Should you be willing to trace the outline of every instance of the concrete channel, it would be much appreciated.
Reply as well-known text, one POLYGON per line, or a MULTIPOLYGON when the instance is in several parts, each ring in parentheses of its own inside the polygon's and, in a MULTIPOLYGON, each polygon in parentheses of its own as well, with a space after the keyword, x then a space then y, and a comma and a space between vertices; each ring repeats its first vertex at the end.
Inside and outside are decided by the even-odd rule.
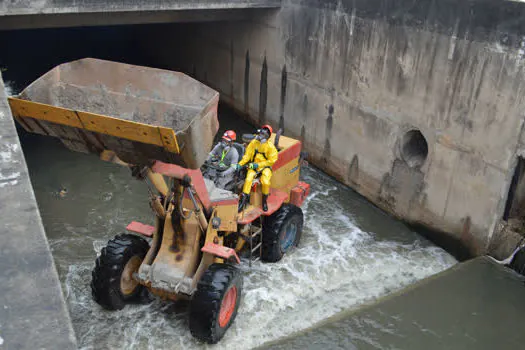
MULTIPOLYGON (((470 255, 492 254, 503 259, 524 239, 512 226, 512 219, 520 226, 525 208, 525 134, 523 127, 523 46, 525 4, 511 1, 458 2, 422 0, 417 5, 405 0, 394 6, 382 6, 379 1, 286 1, 216 2, 213 10, 188 6, 159 9, 120 8, 104 16, 100 7, 81 12, 67 1, 41 1, 42 8, 35 10, 30 1, 11 1, 11 7, 0 8, 0 30, 89 26, 161 23, 137 30, 130 45, 159 67, 184 71, 219 91, 223 99, 254 123, 267 122, 284 127, 288 134, 302 139, 312 162, 389 213, 414 224, 430 227, 434 241, 446 238, 467 249, 470 255), (187 25, 173 22, 200 22, 187 25), (67 4, 58 9, 52 4, 67 4)), ((522 277, 485 257, 477 257, 351 312, 343 312, 309 329, 263 346, 267 348, 391 348, 466 349, 521 348, 525 339, 520 324, 525 307, 522 277)), ((21 146, 0 79, 0 246, 0 349, 75 349, 78 345, 31 183, 21 146)), ((20 52, 28 58, 34 53, 25 45, 20 52)))
POLYGON ((0 253, 0 349, 76 349, 76 341, 52 256, 44 230, 40 214, 28 173, 27 167, 11 113, 5 94, 4 84, 0 75, 0 210, 1 214, 0 253))

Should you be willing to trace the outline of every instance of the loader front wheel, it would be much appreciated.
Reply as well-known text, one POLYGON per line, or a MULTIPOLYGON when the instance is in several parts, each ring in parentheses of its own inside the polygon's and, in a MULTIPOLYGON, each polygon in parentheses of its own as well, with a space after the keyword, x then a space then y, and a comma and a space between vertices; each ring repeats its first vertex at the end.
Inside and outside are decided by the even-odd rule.
POLYGON ((129 302, 137 300, 142 294, 143 286, 133 279, 133 273, 137 272, 143 260, 149 249, 149 245, 147 241, 140 237, 130 234, 121 234, 112 239, 108 242, 107 246, 103 248, 100 255, 96 260, 95 267, 92 272, 92 279, 91 286, 93 299, 104 308, 108 310, 120 310, 129 302))
POLYGON ((279 210, 266 218, 263 225, 262 248, 261 257, 263 261, 274 262, 281 260, 285 253, 298 244, 302 235, 303 223, 303 213, 301 208, 291 204, 283 204, 279 210))
POLYGON ((224 335, 235 319, 241 298, 243 282, 241 272, 235 267, 228 264, 212 264, 206 271, 201 278, 198 284, 197 289, 193 296, 190 306, 189 321, 190 330, 193 336, 202 341, 212 344, 217 343, 224 335))

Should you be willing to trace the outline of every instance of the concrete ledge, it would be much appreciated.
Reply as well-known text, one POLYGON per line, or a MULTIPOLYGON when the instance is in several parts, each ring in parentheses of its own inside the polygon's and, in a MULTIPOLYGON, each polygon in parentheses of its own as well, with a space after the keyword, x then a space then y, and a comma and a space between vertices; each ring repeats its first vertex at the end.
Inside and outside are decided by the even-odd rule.
POLYGON ((199 9, 163 10, 125 11, 119 12, 115 11, 67 13, 53 13, 18 15, 0 15, 0 30, 36 29, 45 28, 80 27, 95 26, 123 25, 146 24, 176 23, 200 22, 245 20, 258 14, 262 11, 269 11, 272 9, 257 8, 236 8, 234 9, 199 9))
POLYGON ((194 1, 159 0, 146 2, 142 1, 107 1, 85 0, 78 1, 66 0, 50 0, 38 1, 19 0, 0 3, 0 30, 54 27, 83 26, 178 22, 192 22, 226 20, 232 20, 245 18, 250 14, 241 10, 267 9, 278 8, 282 5, 280 0, 262 0, 208 1, 204 0, 194 1))
POLYGON ((6 98, 3 81, 0 75, 0 221, 0 349, 77 349, 76 340, 59 282, 58 276, 45 234, 20 143, 6 98))
POLYGON ((1 14, 6 15, 43 14, 72 13, 105 12, 112 12, 135 11, 140 12, 151 11, 187 10, 210 9, 214 10, 223 9, 268 8, 281 7, 281 0, 229 0, 217 1, 197 0, 193 1, 171 0, 141 1, 137 0, 125 1, 109 0, 111 1, 82 0, 78 1, 72 0, 46 0, 42 1, 24 0, 17 0, 13 1, 4 1, 0 8, 1 14))

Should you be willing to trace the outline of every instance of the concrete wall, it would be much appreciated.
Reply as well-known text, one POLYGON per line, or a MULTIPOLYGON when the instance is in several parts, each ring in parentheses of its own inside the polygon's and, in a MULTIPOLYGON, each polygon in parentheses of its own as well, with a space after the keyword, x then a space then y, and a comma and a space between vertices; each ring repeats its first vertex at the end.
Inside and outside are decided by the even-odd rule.
POLYGON ((2 78, 0 74, 0 210, 1 214, 0 239, 0 349, 77 349, 76 340, 61 289, 58 276, 44 231, 39 211, 29 177, 27 168, 13 120, 6 98, 2 78))
POLYGON ((206 0, 194 1, 172 0, 142 1, 135 0, 129 1, 72 0, 14 0, 10 1, 0 1, 0 30, 24 29, 31 28, 107 25, 128 24, 188 22, 218 20, 247 19, 253 9, 257 10, 280 7, 280 0, 218 0, 212 1, 206 0))
MULTIPOLYGON (((314 163, 391 213, 413 223, 429 227, 467 247, 474 254, 484 253, 489 245, 496 224, 502 215, 519 147, 522 124, 524 81, 523 61, 525 52, 524 3, 491 0, 463 1, 400 1, 374 0, 337 1, 287 0, 278 14, 240 23, 217 23, 156 29, 169 37, 169 47, 154 39, 159 34, 152 32, 145 36, 145 48, 163 67, 185 70, 220 91, 222 97, 257 123, 268 122, 284 128, 286 134, 301 137, 314 163), (406 132, 417 129, 426 139, 428 154, 422 163, 403 151, 406 132)), ((426 147, 413 140, 420 150, 426 147)))

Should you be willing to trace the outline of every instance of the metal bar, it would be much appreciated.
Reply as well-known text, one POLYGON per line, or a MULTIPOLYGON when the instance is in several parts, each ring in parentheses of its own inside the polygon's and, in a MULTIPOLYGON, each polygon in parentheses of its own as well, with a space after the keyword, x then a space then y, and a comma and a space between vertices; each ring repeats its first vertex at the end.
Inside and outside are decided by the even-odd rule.
POLYGON ((262 245, 262 243, 258 243, 253 249, 253 251, 254 251, 261 247, 262 245))
POLYGON ((249 264, 250 269, 252 265, 253 244, 253 239, 251 236, 249 241, 250 245, 250 249, 249 264))
POLYGON ((169 190, 167 185, 162 175, 161 174, 153 173, 150 168, 149 170, 148 168, 147 175, 147 176, 149 180, 153 185, 162 195, 167 196, 169 192, 169 190))
POLYGON ((193 204, 195 209, 195 213, 200 225, 202 230, 206 232, 208 225, 208 223, 204 214, 197 202, 194 196, 193 192, 193 188, 192 186, 190 187, 186 187, 187 192, 193 204))

